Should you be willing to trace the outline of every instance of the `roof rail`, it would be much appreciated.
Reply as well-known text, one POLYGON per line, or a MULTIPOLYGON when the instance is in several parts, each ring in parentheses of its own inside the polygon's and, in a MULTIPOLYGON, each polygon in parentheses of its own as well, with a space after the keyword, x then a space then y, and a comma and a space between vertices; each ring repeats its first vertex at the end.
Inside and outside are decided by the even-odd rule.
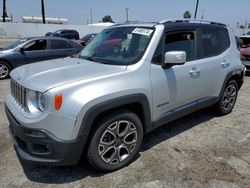
POLYGON ((158 23, 164 24, 167 23, 194 23, 209 24, 218 25, 222 26, 226 26, 226 25, 221 23, 210 21, 203 20, 191 19, 176 19, 178 20, 172 19, 167 19, 169 20, 164 20, 158 23))
POLYGON ((125 22, 117 23, 111 26, 127 25, 132 24, 158 24, 158 22, 153 22, 155 21, 150 22, 146 21, 128 21, 130 22, 125 22))

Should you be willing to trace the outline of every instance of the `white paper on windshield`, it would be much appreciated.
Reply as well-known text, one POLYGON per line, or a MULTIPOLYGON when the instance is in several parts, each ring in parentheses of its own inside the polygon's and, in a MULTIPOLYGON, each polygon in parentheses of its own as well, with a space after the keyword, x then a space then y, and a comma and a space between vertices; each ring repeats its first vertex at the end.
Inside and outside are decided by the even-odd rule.
POLYGON ((151 36, 150 35, 153 31, 154 30, 143 28, 136 28, 131 32, 134 34, 138 34, 147 36, 151 36))

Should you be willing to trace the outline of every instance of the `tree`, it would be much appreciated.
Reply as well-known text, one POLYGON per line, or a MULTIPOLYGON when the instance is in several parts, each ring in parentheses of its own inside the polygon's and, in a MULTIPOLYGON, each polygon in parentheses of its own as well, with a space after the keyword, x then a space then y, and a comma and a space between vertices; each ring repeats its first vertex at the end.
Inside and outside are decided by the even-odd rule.
POLYGON ((239 28, 241 29, 245 29, 245 26, 244 25, 240 25, 239 28))
POLYGON ((183 18, 188 19, 192 18, 191 17, 191 15, 190 11, 185 11, 183 15, 183 18))
POLYGON ((111 17, 110 15, 106 15, 102 18, 102 22, 109 22, 114 23, 114 22, 111 17))

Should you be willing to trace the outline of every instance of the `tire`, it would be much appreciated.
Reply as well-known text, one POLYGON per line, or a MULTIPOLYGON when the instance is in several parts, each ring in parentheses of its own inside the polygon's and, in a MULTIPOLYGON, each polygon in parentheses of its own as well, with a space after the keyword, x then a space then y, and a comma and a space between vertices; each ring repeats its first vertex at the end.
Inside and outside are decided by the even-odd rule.
POLYGON ((122 111, 106 116, 103 120, 99 122, 98 127, 93 134, 88 150, 87 156, 88 160, 92 166, 98 170, 105 172, 113 171, 121 168, 131 163, 138 153, 142 143, 143 137, 143 127, 140 120, 137 115, 128 111, 122 111))
POLYGON ((238 93, 238 86, 236 81, 234 80, 230 80, 226 85, 226 86, 222 92, 219 102, 217 104, 217 109, 220 115, 226 115, 230 113, 234 107, 235 103, 237 99, 238 93))
POLYGON ((2 61, 0 61, 0 80, 5 79, 9 77, 9 74, 11 70, 11 67, 6 63, 2 61))

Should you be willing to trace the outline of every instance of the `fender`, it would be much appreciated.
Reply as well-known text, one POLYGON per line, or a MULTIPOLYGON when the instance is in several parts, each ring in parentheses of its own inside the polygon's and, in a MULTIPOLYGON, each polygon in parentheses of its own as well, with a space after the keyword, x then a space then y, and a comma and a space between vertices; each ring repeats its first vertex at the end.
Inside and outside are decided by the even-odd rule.
POLYGON ((144 120, 143 118, 142 122, 144 129, 145 134, 151 130, 152 130, 151 116, 151 112, 149 103, 147 98, 146 95, 142 94, 130 94, 132 95, 128 95, 108 100, 91 107, 86 113, 83 118, 78 134, 78 136, 82 136, 83 135, 87 136, 91 130, 92 126, 93 123, 97 116, 109 110, 110 110, 121 107, 125 105, 131 104, 134 103, 138 103, 142 106, 143 110, 143 114, 144 120))
POLYGON ((240 85, 238 85, 239 88, 237 89, 240 89, 244 81, 244 68, 239 68, 237 69, 232 71, 228 73, 225 79, 221 90, 220 93, 219 97, 218 97, 216 102, 218 102, 220 99, 222 95, 227 83, 232 77, 236 75, 240 76, 240 85))

